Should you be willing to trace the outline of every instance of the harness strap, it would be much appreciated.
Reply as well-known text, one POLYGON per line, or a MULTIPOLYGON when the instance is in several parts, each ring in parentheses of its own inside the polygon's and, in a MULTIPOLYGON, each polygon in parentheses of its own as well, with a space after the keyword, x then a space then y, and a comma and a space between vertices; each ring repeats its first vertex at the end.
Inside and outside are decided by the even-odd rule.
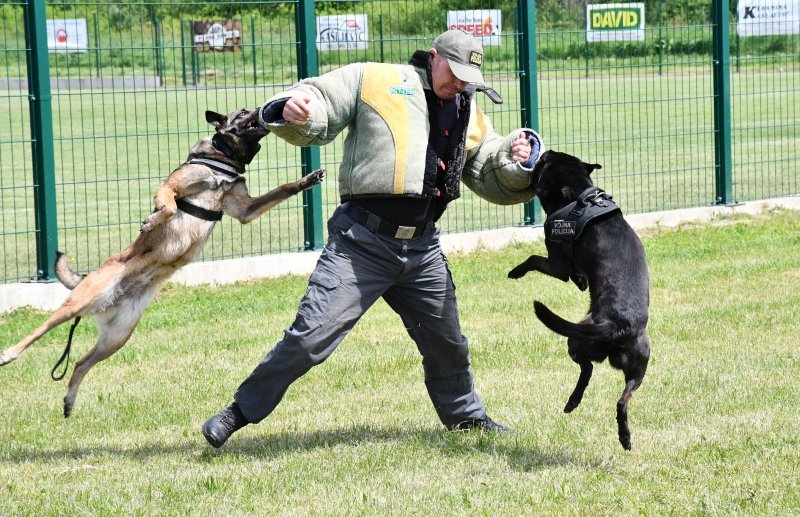
POLYGON ((244 168, 240 169, 224 163, 214 160, 203 158, 192 158, 185 163, 190 164, 197 164, 206 166, 213 170, 227 175, 231 177, 235 178, 244 172, 244 168))
POLYGON ((203 220, 210 221, 220 221, 223 215, 223 211, 214 211, 203 208, 193 204, 182 198, 180 199, 176 199, 177 208, 186 213, 203 220))

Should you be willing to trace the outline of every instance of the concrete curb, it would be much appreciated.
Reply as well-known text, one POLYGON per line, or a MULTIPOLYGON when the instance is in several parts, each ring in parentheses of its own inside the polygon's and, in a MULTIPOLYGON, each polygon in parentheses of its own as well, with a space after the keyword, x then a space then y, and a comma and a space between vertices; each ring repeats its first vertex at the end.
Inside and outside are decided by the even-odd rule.
MULTIPOLYGON (((312 271, 320 252, 291 253, 196 263, 189 264, 177 272, 169 281, 187 285, 203 284, 218 285, 263 278, 273 278, 289 274, 308 275, 312 271)), ((736 214, 758 214, 777 207, 800 210, 800 197, 788 197, 744 203, 732 206, 715 206, 694 208, 629 215, 625 217, 637 231, 657 227, 673 227, 690 222, 706 222, 736 214)), ((534 242, 543 238, 542 227, 514 227, 484 231, 442 235, 442 248, 447 253, 467 253, 481 249, 497 249, 516 243, 534 242)), ((48 310, 53 310, 62 304, 69 291, 59 283, 18 283, 0 285, 0 313, 27 306, 48 310)))

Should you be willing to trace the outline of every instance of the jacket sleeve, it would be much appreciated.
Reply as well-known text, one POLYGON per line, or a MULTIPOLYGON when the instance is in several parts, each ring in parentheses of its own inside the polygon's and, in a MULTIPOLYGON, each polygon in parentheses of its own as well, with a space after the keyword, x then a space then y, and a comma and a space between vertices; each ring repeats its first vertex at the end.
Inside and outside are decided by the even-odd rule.
POLYGON ((321 76, 302 80, 291 88, 269 99, 262 107, 259 114, 259 123, 271 132, 292 144, 300 146, 321 145, 329 143, 346 127, 354 120, 360 93, 360 85, 363 72, 363 64, 357 63, 337 69, 321 76), (311 98, 309 105, 311 112, 311 118, 303 127, 288 123, 282 116, 283 107, 289 98, 299 94, 311 98))
POLYGON ((543 151, 543 142, 536 132, 527 128, 521 128, 504 137, 495 132, 488 117, 473 102, 466 147, 467 159, 462 179, 465 184, 480 197, 496 204, 507 205, 528 202, 535 196, 535 187, 532 183, 533 167, 543 151), (521 133, 525 133, 529 140, 533 140, 531 158, 523 165, 513 160, 511 156, 511 143, 518 138, 521 133))

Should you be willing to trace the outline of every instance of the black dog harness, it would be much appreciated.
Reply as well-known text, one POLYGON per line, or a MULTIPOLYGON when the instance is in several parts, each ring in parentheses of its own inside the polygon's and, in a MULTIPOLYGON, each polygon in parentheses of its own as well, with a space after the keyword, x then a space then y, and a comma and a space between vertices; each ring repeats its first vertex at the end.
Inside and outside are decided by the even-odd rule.
POLYGON ((544 224, 545 240, 556 243, 571 257, 573 256, 573 244, 579 238, 587 224, 601 217, 617 212, 621 210, 607 193, 596 187, 589 187, 575 201, 551 214, 546 220, 544 224))
MULTIPOLYGON (((223 215, 223 211, 214 211, 203 208, 193 204, 183 198, 175 200, 178 209, 188 214, 203 220, 210 221, 220 221, 223 215)), ((214 160, 202 158, 193 158, 184 163, 187 164, 194 164, 206 166, 216 172, 219 172, 235 179, 244 172, 244 168, 236 168, 227 164, 214 160)))

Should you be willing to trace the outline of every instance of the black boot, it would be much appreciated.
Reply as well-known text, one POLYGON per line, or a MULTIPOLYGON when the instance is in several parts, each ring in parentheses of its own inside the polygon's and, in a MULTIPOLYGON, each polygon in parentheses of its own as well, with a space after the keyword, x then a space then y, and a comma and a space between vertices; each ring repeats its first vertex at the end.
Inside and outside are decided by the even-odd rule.
POLYGON ((235 402, 205 422, 202 427, 202 432, 207 441, 215 448, 221 447, 233 433, 246 425, 250 423, 244 415, 236 402, 235 402))
POLYGON ((451 431, 467 431, 475 429, 479 430, 485 433, 512 434, 516 434, 516 431, 506 426, 493 421, 487 414, 486 417, 464 421, 449 427, 451 431))

